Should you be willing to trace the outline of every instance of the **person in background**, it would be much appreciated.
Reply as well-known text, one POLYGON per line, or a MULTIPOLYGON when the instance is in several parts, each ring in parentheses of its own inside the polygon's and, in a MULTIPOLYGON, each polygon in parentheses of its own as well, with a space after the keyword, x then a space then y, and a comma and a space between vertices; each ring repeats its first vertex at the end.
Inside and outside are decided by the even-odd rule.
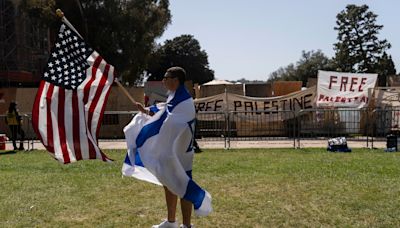
POLYGON ((15 102, 11 102, 7 113, 6 116, 6 123, 9 127, 11 132, 11 138, 13 145, 14 150, 24 150, 23 142, 25 137, 25 134, 21 126, 22 124, 22 119, 17 110, 17 103, 15 102), (17 139, 17 135, 21 136, 20 137, 20 145, 18 149, 17 147, 16 141, 17 139))

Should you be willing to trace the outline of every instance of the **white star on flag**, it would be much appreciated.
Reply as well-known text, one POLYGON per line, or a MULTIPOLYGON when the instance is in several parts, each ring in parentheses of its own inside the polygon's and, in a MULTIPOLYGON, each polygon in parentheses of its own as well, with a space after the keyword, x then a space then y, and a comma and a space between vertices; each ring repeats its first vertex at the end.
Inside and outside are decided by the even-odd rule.
POLYGON ((102 120, 104 109, 114 78, 114 68, 105 62, 99 54, 88 46, 72 26, 63 17, 63 23, 59 31, 57 40, 50 56, 37 93, 33 107, 32 114, 32 122, 33 128, 43 144, 53 157, 63 163, 71 163, 79 160, 94 159, 101 159, 106 162, 111 160, 100 150, 97 139, 102 120))

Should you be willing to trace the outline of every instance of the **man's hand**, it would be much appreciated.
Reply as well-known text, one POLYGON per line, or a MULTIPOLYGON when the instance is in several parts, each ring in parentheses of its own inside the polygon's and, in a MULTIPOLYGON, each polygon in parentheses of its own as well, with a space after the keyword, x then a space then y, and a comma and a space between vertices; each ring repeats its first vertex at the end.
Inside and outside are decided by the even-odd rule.
POLYGON ((136 102, 137 107, 139 111, 148 115, 153 116, 154 114, 154 113, 144 108, 142 104, 138 102, 136 102))
POLYGON ((141 103, 137 102, 136 103, 137 107, 140 112, 147 113, 147 111, 143 106, 141 103))

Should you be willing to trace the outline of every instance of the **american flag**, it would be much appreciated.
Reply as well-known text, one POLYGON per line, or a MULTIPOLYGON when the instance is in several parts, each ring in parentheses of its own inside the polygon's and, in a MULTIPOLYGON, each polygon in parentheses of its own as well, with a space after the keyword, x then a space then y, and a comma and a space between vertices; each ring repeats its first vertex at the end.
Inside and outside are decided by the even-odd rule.
POLYGON ((32 112, 32 121, 33 127, 37 135, 43 144, 55 159, 65 164, 80 160, 93 159, 101 159, 106 162, 111 160, 100 150, 97 139, 106 103, 114 77, 114 67, 106 63, 98 53, 90 48, 72 26, 63 22, 58 33, 57 39, 50 56, 35 99, 32 112))

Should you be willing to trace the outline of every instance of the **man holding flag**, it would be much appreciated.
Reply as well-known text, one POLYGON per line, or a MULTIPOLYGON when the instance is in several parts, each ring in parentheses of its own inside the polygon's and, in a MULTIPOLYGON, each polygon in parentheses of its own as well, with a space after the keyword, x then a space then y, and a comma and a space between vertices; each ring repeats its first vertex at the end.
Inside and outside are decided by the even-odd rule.
POLYGON ((206 216, 212 211, 211 202, 211 195, 195 183, 192 179, 193 146, 195 111, 193 99, 184 86, 186 74, 183 68, 177 67, 173 67, 168 69, 163 80, 164 84, 169 91, 169 96, 166 103, 146 109, 138 102, 138 109, 142 112, 135 116, 131 122, 124 129, 126 139, 128 148, 128 152, 122 169, 123 175, 130 176, 153 183, 164 186, 165 195, 168 213, 168 218, 160 224, 152 227, 178 227, 175 216, 176 214, 177 196, 181 197, 181 205, 183 220, 181 227, 192 227, 190 220, 192 203, 195 210, 195 214, 199 216, 206 216))

